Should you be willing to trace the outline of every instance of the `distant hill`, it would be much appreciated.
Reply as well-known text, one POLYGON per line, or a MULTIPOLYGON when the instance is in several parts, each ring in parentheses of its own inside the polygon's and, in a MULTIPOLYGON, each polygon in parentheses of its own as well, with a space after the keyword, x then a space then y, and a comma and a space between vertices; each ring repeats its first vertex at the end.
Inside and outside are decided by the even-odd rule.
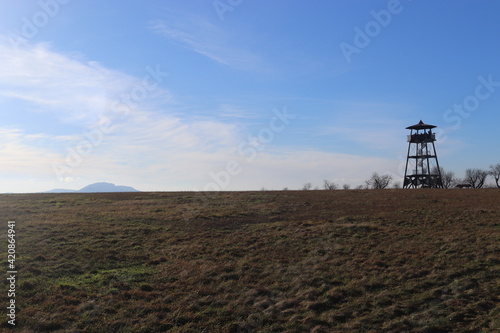
POLYGON ((79 190, 58 189, 54 189, 44 193, 92 193, 113 192, 141 192, 129 186, 118 186, 111 183, 103 182, 97 182, 99 183, 90 184, 79 190))
POLYGON ((95 183, 87 186, 79 190, 78 192, 84 193, 103 192, 139 192, 139 191, 129 186, 118 186, 111 183, 101 182, 97 183, 95 183))
POLYGON ((42 192, 45 193, 75 193, 79 191, 75 190, 61 189, 53 189, 53 190, 42 192))

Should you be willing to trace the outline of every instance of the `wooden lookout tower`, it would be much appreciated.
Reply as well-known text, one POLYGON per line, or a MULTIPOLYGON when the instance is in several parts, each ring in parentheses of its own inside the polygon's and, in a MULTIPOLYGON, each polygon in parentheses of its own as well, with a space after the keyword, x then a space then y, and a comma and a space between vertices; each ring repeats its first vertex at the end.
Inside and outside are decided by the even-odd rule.
POLYGON ((442 188, 443 184, 441 174, 434 143, 436 141, 435 134, 431 130, 437 126, 426 124, 421 121, 417 124, 405 128, 410 130, 410 135, 408 135, 408 149, 403 188, 442 188))

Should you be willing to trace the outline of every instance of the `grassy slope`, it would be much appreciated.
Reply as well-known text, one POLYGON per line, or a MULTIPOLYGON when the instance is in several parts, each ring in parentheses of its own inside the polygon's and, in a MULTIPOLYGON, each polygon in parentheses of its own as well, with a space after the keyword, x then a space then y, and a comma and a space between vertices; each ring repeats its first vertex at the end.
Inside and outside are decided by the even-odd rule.
MULTIPOLYGON (((222 332, 489 332, 500 329, 499 275, 500 271, 500 190, 395 190, 357 191, 304 191, 227 193, 214 194, 207 198, 198 193, 57 194, 0 195, 0 221, 16 220, 19 277, 18 286, 18 331, 101 332, 222 332)), ((6 231, 0 235, 0 247, 7 250, 6 231)), ((0 267, 7 267, 6 255, 2 255, 0 267)))

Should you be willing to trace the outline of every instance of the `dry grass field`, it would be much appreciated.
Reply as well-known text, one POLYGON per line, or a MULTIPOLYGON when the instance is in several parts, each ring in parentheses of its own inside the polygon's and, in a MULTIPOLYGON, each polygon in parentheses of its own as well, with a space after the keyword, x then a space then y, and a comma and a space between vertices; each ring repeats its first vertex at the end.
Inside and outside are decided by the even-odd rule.
MULTIPOLYGON (((208 195, 199 193, 34 194, 0 195, 0 220, 3 226, 0 236, 1 265, 5 275, 7 271, 7 221, 15 220, 18 277, 16 291, 17 318, 14 331, 27 332, 380 332, 500 332, 500 190, 372 190, 225 192, 208 195)), ((2 331, 11 330, 6 314, 8 282, 3 278, 2 305, 2 331)))

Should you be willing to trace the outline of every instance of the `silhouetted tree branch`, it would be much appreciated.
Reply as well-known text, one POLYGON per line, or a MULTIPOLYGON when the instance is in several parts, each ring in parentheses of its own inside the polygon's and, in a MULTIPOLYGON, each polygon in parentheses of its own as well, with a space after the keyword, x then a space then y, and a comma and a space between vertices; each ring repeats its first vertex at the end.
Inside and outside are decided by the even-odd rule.
POLYGON ((497 187, 500 188, 500 163, 498 163, 498 164, 490 166, 490 174, 494 177, 496 184, 497 187))
POLYGON ((311 183, 307 183, 303 186, 302 190, 310 190, 312 189, 312 185, 311 183))
POLYGON ((392 176, 388 175, 380 175, 376 172, 374 172, 369 180, 365 181, 367 187, 375 189, 383 189, 387 187, 390 183, 392 180, 392 176))
POLYGON ((474 188, 480 188, 483 186, 487 176, 488 176, 489 172, 481 169, 475 168, 473 169, 467 169, 465 173, 465 181, 466 181, 474 188))
MULTIPOLYGON (((440 171, 442 180, 443 187, 445 188, 449 188, 454 186, 459 182, 457 178, 455 176, 454 172, 450 171, 446 171, 444 168, 440 167, 440 171)), ((433 167, 432 173, 437 174, 437 167, 433 167)))
POLYGON ((324 189, 327 190, 336 190, 338 187, 338 185, 325 179, 324 182, 324 189))

